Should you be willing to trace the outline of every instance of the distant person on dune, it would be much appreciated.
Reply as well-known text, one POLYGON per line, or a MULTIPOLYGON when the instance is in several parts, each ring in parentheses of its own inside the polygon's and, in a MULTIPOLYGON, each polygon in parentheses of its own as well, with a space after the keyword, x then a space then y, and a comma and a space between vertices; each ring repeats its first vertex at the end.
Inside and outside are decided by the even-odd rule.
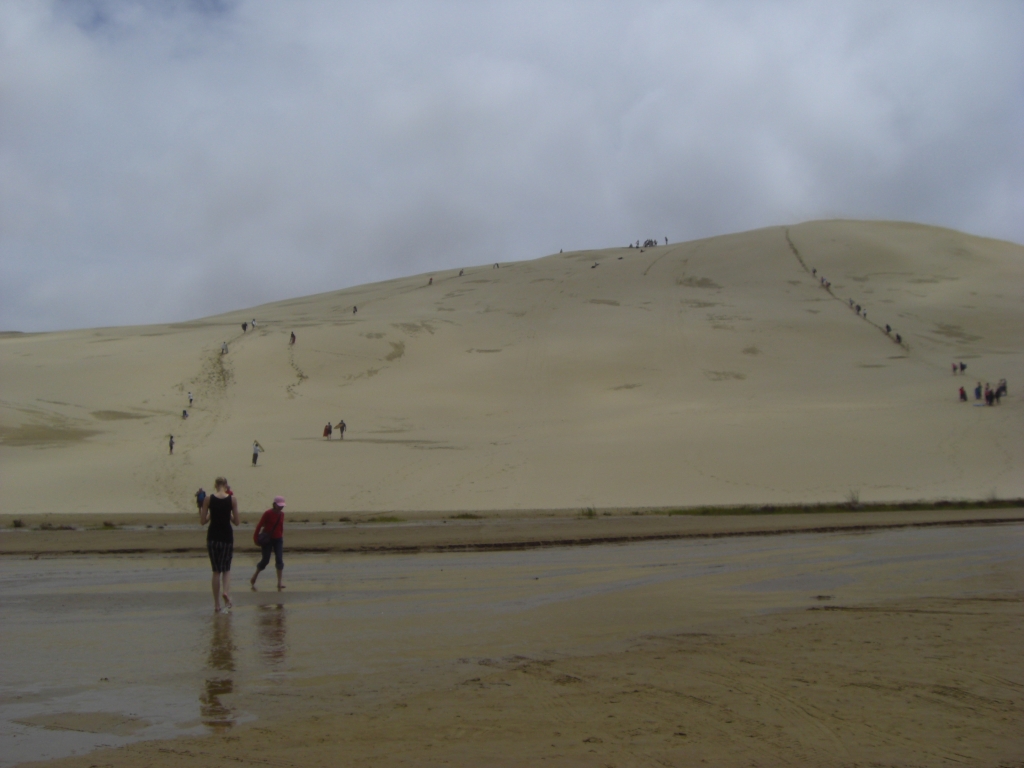
POLYGON ((204 489, 201 486, 195 494, 196 501, 197 505, 197 510, 201 512, 203 504, 203 502, 207 495, 204 489))
POLYGON ((967 367, 968 366, 961 361, 959 364, 959 370, 962 375, 965 371, 967 367))
POLYGON ((241 326, 243 330, 243 333, 247 332, 248 327, 248 323, 247 322, 243 322, 241 326))
POLYGON ((253 445, 252 462, 252 466, 256 467, 258 459, 259 453, 266 450, 260 445, 258 441, 254 440, 253 445))
POLYGON ((889 324, 886 324, 885 329, 887 334, 890 334, 892 329, 891 328, 889 324))
POLYGON ((275 557, 275 564, 277 575, 277 588, 279 592, 285 588, 282 582, 284 564, 283 559, 283 534, 285 499, 281 496, 276 496, 273 502, 272 508, 265 511, 254 531, 254 543, 261 547, 262 553, 261 560, 257 563, 255 572, 250 580, 251 589, 256 592, 256 582, 259 575, 269 563, 271 552, 275 557))
POLYGON ((189 415, 187 409, 183 409, 182 414, 182 418, 183 420, 187 419, 189 415))
POLYGON ((254 330, 255 330, 257 326, 257 322, 255 318, 253 318, 251 322, 251 325, 254 330))
POLYGON ((190 390, 188 393, 189 406, 191 407, 193 404, 193 396, 190 390))
POLYGON ((983 391, 981 382, 979 381, 975 387, 974 392, 975 400, 980 401, 982 397, 982 393, 983 391))
POLYGON ((956 363, 952 363, 952 371, 953 375, 957 375, 958 368, 956 363))
POLYGON ((323 437, 330 441, 332 434, 332 426, 329 421, 325 426, 323 432, 323 437))
POLYGON ((173 455, 174 445, 175 443, 173 435, 170 435, 169 440, 169 455, 173 455))
POLYGON ((966 402, 968 401, 968 397, 964 387, 961 386, 959 389, 959 395, 960 401, 966 402))
POLYGON ((356 314, 358 310, 357 311, 357 306, 353 306, 353 314, 356 314))
POLYGON ((227 342, 222 342, 221 352, 222 356, 228 354, 228 347, 227 342))
POLYGON ((339 420, 338 425, 337 423, 336 428, 339 432, 340 439, 343 440, 344 438, 344 434, 347 428, 347 426, 344 420, 339 420))
POLYGON ((900 334, 898 332, 895 336, 898 344, 902 344, 902 338, 900 334))
POLYGON ((433 279, 431 276, 428 281, 428 285, 432 285, 433 281, 433 279))
POLYGON ((215 612, 222 613, 221 600, 224 600, 224 612, 230 611, 232 604, 230 596, 230 573, 233 554, 233 534, 232 525, 240 525, 237 500, 227 489, 227 480, 219 476, 215 481, 215 490, 213 494, 206 497, 200 509, 200 525, 209 525, 207 533, 207 547, 213 573, 212 584, 215 612))
POLYGON ((290 337, 290 345, 294 345, 296 342, 296 336, 294 332, 291 332, 290 337))

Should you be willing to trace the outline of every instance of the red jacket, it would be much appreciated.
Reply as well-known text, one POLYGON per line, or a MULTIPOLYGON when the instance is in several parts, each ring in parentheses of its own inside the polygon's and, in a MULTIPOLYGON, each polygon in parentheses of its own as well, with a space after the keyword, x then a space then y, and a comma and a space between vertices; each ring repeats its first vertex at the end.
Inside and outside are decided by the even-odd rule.
POLYGON ((265 530, 270 535, 271 539, 283 539, 284 511, 279 512, 272 508, 265 511, 255 529, 253 539, 255 544, 259 545, 258 537, 261 530, 265 530))

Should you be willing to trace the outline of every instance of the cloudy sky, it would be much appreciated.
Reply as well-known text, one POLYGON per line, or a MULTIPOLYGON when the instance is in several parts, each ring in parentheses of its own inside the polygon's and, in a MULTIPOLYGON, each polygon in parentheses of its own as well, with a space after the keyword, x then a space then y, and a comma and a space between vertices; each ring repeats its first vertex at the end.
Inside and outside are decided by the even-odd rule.
POLYGON ((533 258, 563 249, 604 247, 654 235, 675 241, 824 217, 912 219, 1024 244, 1024 2, 622 2, 406 3, 293 0, 5 0, 0 5, 0 330, 38 330, 183 320, 266 302, 436 269, 533 258))

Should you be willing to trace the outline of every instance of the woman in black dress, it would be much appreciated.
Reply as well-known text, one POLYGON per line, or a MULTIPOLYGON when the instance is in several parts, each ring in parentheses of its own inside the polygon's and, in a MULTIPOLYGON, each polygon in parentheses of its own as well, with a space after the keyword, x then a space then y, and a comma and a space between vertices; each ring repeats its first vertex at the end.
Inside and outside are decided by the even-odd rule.
POLYGON ((215 608, 215 612, 222 612, 221 599, 224 603, 224 612, 230 611, 232 604, 230 597, 230 572, 233 553, 233 534, 232 525, 240 525, 237 501, 231 492, 225 478, 219 476, 215 481, 215 491, 204 499, 200 512, 200 525, 209 524, 207 535, 207 548, 213 572, 212 586, 215 608))

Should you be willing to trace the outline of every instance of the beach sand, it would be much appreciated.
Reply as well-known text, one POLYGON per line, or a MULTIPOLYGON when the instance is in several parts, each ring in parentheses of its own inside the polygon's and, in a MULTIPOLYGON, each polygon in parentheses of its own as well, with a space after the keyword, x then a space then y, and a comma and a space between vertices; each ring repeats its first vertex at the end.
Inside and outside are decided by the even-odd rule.
POLYGON ((0 513, 167 513, 193 510, 192 493, 223 473, 231 482, 244 512, 259 513, 277 493, 304 512, 429 514, 448 511, 620 508, 791 503, 1024 496, 1024 404, 1017 391, 1024 378, 1024 247, 932 227, 897 223, 832 221, 780 227, 654 248, 573 252, 530 261, 448 270, 375 284, 175 324, 0 336, 0 513), (1010 394, 997 409, 957 402, 957 387, 1009 379, 1010 394), (322 439, 323 425, 344 418, 349 427, 345 441, 322 439), (250 465, 254 438, 266 448, 254 470, 250 465), (886 322, 903 335, 902 347, 883 331, 886 322), (866 320, 849 309, 850 298, 868 309, 866 320), (196 398, 187 420, 180 419, 190 390, 196 398), (966 362, 965 376, 951 376, 950 363, 966 362), (240 324, 255 317, 259 328, 243 333, 240 324), (810 269, 832 281, 827 292, 810 269))
MULTIPOLYGON (((210 614, 205 557, 194 555, 7 557, 0 559, 0 624, 8 657, 0 713, 1 764, 51 757, 50 766, 309 765, 764 765, 1015 765, 1021 760, 1024 670, 1021 663, 1024 524, 687 540, 498 552, 286 556, 286 590, 235 591, 236 610, 224 617, 210 614)), ((236 554, 235 584, 243 584, 253 558, 236 554)))
POLYGON ((890 222, 829 221, 774 228, 654 248, 572 252, 524 262, 447 270, 167 325, 0 336, 0 762, 1 768, 36 760, 55 766, 578 765, 977 765, 1022 765, 1024 511, 997 503, 1024 497, 1024 402, 1017 392, 1024 375, 1024 247, 932 227, 890 222), (212 614, 208 563, 192 494, 226 474, 243 510, 235 548, 233 613, 212 614), (271 571, 251 593, 252 525, 277 493, 287 498, 285 591, 276 592, 271 571), (957 402, 957 388, 1005 378, 1011 389, 998 407, 957 402), (880 510, 871 503, 943 499, 991 502, 985 508, 880 510), (327 419, 350 426, 343 442, 321 437, 327 419), (250 467, 254 438, 267 449, 250 467), (743 504, 749 514, 712 514, 743 504), (829 509, 776 509, 820 503, 829 509))

